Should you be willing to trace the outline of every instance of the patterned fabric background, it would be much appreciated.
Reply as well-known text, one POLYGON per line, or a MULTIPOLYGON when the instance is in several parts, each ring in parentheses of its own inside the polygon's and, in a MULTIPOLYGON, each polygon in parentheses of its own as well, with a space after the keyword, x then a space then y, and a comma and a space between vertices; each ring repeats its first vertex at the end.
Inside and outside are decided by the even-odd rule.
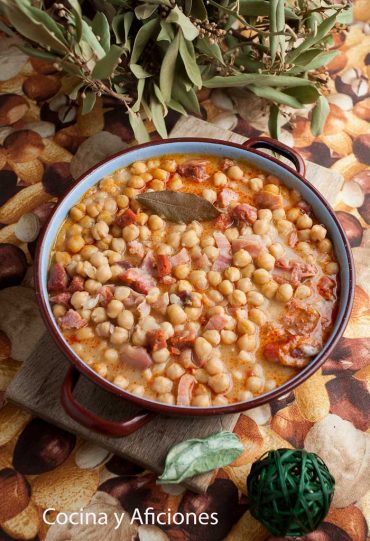
MULTIPOLYGON (((370 0, 357 0, 354 5, 355 21, 348 33, 337 34, 336 39, 340 53, 327 68, 330 74, 331 110, 323 135, 315 139, 310 132, 309 109, 300 111, 293 120, 291 110, 286 109, 285 142, 295 147, 307 158, 342 174, 345 182, 334 207, 351 241, 357 272, 356 300, 350 322, 341 342, 323 368, 293 393, 273 403, 241 415, 235 430, 245 445, 245 453, 230 466, 220 471, 206 495, 195 495, 178 488, 156 487, 154 475, 99 448, 3 402, 0 411, 0 540, 95 541, 106 539, 110 541, 219 541, 278 541, 250 516, 245 495, 245 480, 253 461, 267 450, 282 447, 304 448, 317 453, 325 460, 336 479, 336 492, 330 513, 317 531, 304 537, 303 541, 369 541, 370 511, 370 397, 370 90, 370 0), (136 508, 154 507, 155 511, 219 512, 219 526, 175 527, 131 526, 127 514, 121 529, 115 531, 112 526, 53 526, 49 529, 42 519, 43 510, 50 507, 68 513, 86 506, 88 510, 111 514, 124 509, 129 514, 136 508)), ((133 140, 125 113, 109 100, 98 100, 93 112, 83 117, 79 115, 77 103, 60 94, 60 77, 52 66, 28 58, 16 48, 13 38, 0 36, 0 281, 21 276, 26 263, 21 253, 8 244, 18 246, 27 258, 28 270, 20 286, 0 290, 0 392, 4 391, 44 330, 34 296, 31 265, 36 242, 27 242, 34 234, 35 223, 28 213, 35 214, 44 221, 57 200, 82 172, 101 159, 123 148, 133 140)), ((201 92, 203 118, 249 137, 267 131, 267 117, 263 101, 233 103, 224 91, 201 92)), ((166 120, 170 129, 178 118, 171 114, 166 120)))

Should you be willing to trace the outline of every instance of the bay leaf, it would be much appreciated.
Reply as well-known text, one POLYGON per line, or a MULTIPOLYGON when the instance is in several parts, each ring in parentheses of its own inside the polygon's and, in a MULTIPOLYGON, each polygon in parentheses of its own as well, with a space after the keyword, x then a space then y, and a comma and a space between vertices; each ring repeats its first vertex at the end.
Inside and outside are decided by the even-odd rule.
POLYGON ((134 133, 136 139, 138 143, 148 142, 150 139, 142 118, 131 109, 129 107, 128 111, 129 117, 129 121, 134 133))
POLYGON ((249 88, 253 93, 259 97, 263 98, 285 105, 298 109, 303 108, 302 102, 298 101, 295 97, 288 95, 286 93, 270 87, 261 87, 254 85, 250 85, 249 88))
POLYGON ((179 48, 181 57, 188 77, 197 88, 200 89, 202 85, 202 79, 195 55, 194 47, 191 41, 186 40, 184 36, 182 30, 180 33, 180 43, 179 48))
POLYGON ((168 136, 166 126, 164 120, 164 112, 162 104, 160 103, 155 95, 152 95, 150 101, 151 117, 154 125, 157 131, 162 138, 167 138, 168 136))
POLYGON ((97 12, 92 22, 92 29, 95 34, 100 37, 100 43, 106 53, 110 50, 110 28, 109 23, 105 14, 101 12, 97 12))
POLYGON ((203 439, 191 439, 174 446, 170 451, 166 458, 164 471, 158 479, 157 483, 180 483, 184 480, 195 475, 211 471, 230 464, 244 452, 244 446, 236 435, 230 432, 223 432, 217 433, 203 439))
POLYGON ((318 26, 317 31, 314 35, 307 38, 297 47, 292 51, 288 54, 286 59, 287 63, 294 63, 296 58, 305 51, 309 49, 313 46, 319 43, 330 31, 336 23, 336 13, 326 19, 318 26))
POLYGON ((299 77, 295 77, 287 75, 281 75, 281 76, 265 74, 252 74, 246 73, 242 74, 229 76, 216 76, 203 82, 203 85, 208 88, 234 87, 238 87, 252 84, 262 86, 285 87, 305 86, 309 84, 307 80, 299 77))
POLYGON ((123 47, 116 45, 112 45, 106 55, 102 59, 98 60, 92 72, 92 77, 99 79, 105 79, 110 77, 118 64, 121 56, 123 53, 123 47))
POLYGON ((141 102, 143 96, 145 85, 145 79, 139 79, 137 85, 137 99, 135 103, 133 104, 132 109, 134 113, 136 113, 140 110, 141 102))
POLYGON ((172 42, 174 38, 174 32, 170 23, 166 23, 164 20, 160 21, 160 25, 161 29, 158 35, 156 40, 157 42, 164 41, 172 42))
POLYGON ((199 31, 194 25, 188 17, 181 11, 177 5, 171 9, 170 13, 166 19, 166 22, 170 23, 174 23, 178 25, 181 29, 186 39, 190 41, 194 40, 198 35, 199 31))
POLYGON ((96 100, 96 95, 94 92, 90 91, 86 92, 86 96, 83 100, 82 105, 82 115, 88 114, 93 108, 95 104, 96 100))
POLYGON ((329 104, 327 100, 324 96, 320 96, 315 107, 312 112, 311 127, 312 135, 316 136, 322 133, 327 118, 330 112, 329 104))
POLYGON ((148 72, 139 64, 130 64, 130 69, 137 79, 142 79, 147 78, 153 76, 148 72))
POLYGON ((154 12, 157 8, 156 4, 145 3, 139 6, 138 6, 134 9, 136 17, 139 19, 143 20, 149 18, 154 12))
POLYGON ((312 103, 316 102, 319 97, 319 92, 315 86, 314 88, 311 84, 306 86, 292 88, 285 90, 285 93, 295 98, 304 104, 312 103))
POLYGON ((156 18, 150 20, 141 27, 137 34, 135 39, 131 56, 131 63, 136 64, 144 50, 146 45, 153 35, 159 25, 158 19, 156 18))
POLYGON ((171 221, 178 223, 189 223, 194 220, 201 221, 209 221, 218 217, 220 213, 212 204, 203 198, 194 194, 164 190, 157 192, 150 192, 139 194, 136 198, 139 203, 171 221))
POLYGON ((273 104, 270 108, 269 121, 268 120, 269 131, 272 137, 278 140, 281 133, 281 117, 280 112, 278 106, 277 106, 273 104))
POLYGON ((159 86, 164 97, 166 101, 170 101, 172 90, 175 74, 176 63, 179 51, 180 35, 180 31, 178 31, 174 40, 170 44, 163 59, 160 71, 159 86))

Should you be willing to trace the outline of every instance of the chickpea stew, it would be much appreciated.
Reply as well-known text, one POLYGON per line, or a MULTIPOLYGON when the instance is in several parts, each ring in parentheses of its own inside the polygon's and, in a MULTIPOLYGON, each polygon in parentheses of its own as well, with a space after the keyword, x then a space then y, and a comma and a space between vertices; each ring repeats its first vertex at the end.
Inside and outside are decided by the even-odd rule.
POLYGON ((321 351, 331 332, 336 311, 339 268, 325 227, 317 222, 310 207, 296 190, 289 189, 276 178, 244 162, 215 156, 175 154, 133 163, 128 167, 120 169, 88 190, 79 203, 73 206, 58 233, 51 255, 48 282, 49 299, 55 319, 63 335, 78 356, 102 377, 133 394, 170 405, 201 407, 220 406, 248 400, 271 390, 289 380, 321 351), (217 217, 207 221, 192 220, 187 223, 171 221, 162 213, 151 211, 138 195, 164 191, 168 194, 192 193, 212 205, 217 217))

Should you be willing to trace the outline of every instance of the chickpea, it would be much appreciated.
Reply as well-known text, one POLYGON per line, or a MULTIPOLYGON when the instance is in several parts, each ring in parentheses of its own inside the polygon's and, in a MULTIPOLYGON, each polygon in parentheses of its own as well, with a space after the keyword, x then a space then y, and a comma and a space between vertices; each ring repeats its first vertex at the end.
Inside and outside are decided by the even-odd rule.
POLYGON ((99 214, 101 210, 101 207, 98 205, 94 204, 90 204, 86 207, 86 211, 88 215, 92 218, 96 218, 99 214))
POLYGON ((173 325, 177 325, 182 324, 187 320, 187 316, 183 309, 179 305, 175 304, 173 304, 168 306, 167 311, 167 315, 170 321, 173 325))
POLYGON ((215 246, 215 240, 212 236, 208 235, 207 236, 203 236, 200 240, 200 244, 202 248, 204 248, 208 246, 215 246))
POLYGON ((89 298, 89 293, 85 291, 79 291, 72 294, 71 301, 70 301, 73 307, 77 310, 83 308, 89 298))
POLYGON ((114 251, 120 254, 124 253, 126 249, 126 244, 123 238, 113 238, 112 241, 111 246, 114 251))
POLYGON ((176 160, 172 159, 173 160, 166 160, 162 161, 161 165, 162 169, 171 173, 172 173, 176 172, 177 168, 177 164, 176 160))
POLYGON ((210 261, 213 261, 218 257, 219 253, 219 249, 214 246, 209 246, 205 248, 204 249, 204 254, 208 257, 210 261))
POLYGON ((209 271, 207 275, 208 280, 211 286, 215 287, 220 284, 222 280, 222 276, 220 272, 214 271, 209 271))
POLYGON ((246 294, 242 290, 236 289, 229 295, 228 299, 229 303, 233 306, 242 306, 246 304, 247 303, 247 299, 246 294))
POLYGON ((167 244, 170 246, 175 249, 178 249, 180 245, 181 237, 181 236, 179 232, 172 231, 174 232, 170 232, 167 237, 167 244))
POLYGON ((259 192, 263 187, 263 181, 262 179, 258 177, 255 177, 249 180, 249 185, 250 189, 254 192, 259 192))
POLYGON ((123 303, 119 300, 113 299, 108 303, 106 311, 109 318, 117 318, 119 314, 123 312, 124 307, 123 303))
POLYGON ((93 329, 90 327, 85 327, 81 328, 76 331, 76 338, 79 340, 86 340, 93 339, 95 336, 93 329))
POLYGON ((298 218, 302 216, 301 210, 300 209, 296 207, 293 207, 286 212, 286 216, 288 220, 294 223, 298 220, 298 218))
POLYGON ((292 298, 293 294, 293 290, 292 286, 288 283, 284 283, 279 286, 276 293, 276 299, 281 302, 287 302, 292 298))
POLYGON ((129 383, 129 381, 125 377, 121 375, 118 375, 114 378, 113 383, 123 389, 125 389, 128 387, 129 383))
POLYGON ((225 371, 225 366, 223 362, 219 359, 220 358, 214 357, 210 359, 206 363, 205 367, 206 371, 212 376, 217 374, 222 373, 225 371))
POLYGON ((252 288, 253 286, 251 281, 250 278, 241 278, 236 284, 236 286, 237 288, 245 293, 249 292, 252 288))
POLYGON ((310 240, 310 236, 311 230, 309 229, 302 229, 304 230, 300 230, 296 233, 298 233, 298 238, 300 241, 304 241, 308 242, 310 240))
POLYGON ((256 259, 256 263, 259 267, 268 271, 270 271, 274 268, 275 264, 275 257, 270 254, 271 253, 265 252, 263 252, 258 255, 256 259))
POLYGON ((269 230, 270 226, 269 222, 265 221, 266 220, 257 219, 254 223, 252 227, 253 227, 253 232, 258 235, 262 235, 267 233, 269 230))
POLYGON ((202 270, 195 270, 190 273, 189 277, 189 281, 197 288, 201 290, 206 290, 208 287, 208 282, 206 272, 202 270))
POLYGON ((203 190, 202 193, 203 198, 213 204, 216 200, 217 198, 217 194, 214 190, 206 188, 206 189, 203 190))
POLYGON ((219 285, 218 290, 224 295, 229 295, 233 292, 234 288, 233 283, 229 280, 223 280, 219 285))
POLYGON ((125 195, 118 195, 116 199, 116 203, 117 203, 119 209, 126 209, 129 205, 129 198, 125 195))
POLYGON ((85 242, 82 236, 80 235, 73 235, 66 239, 66 246, 69 251, 73 253, 77 253, 82 249, 85 244, 85 242))
POLYGON ((284 219, 285 219, 286 215, 285 211, 283 208, 279 208, 272 211, 273 219, 274 221, 278 221, 284 219))
POLYGON ((169 360, 170 356, 170 351, 166 348, 162 348, 158 350, 157 350, 152 353, 152 358, 155 363, 165 363, 169 360))
POLYGON ((101 252, 93 252, 91 256, 90 257, 90 261, 95 267, 99 267, 103 265, 108 265, 108 258, 104 256, 101 252))
POLYGON ((311 294, 312 292, 310 287, 303 284, 300 285, 299 284, 295 291, 294 296, 299 299, 303 299, 307 298, 312 295, 311 294))
POLYGON ((269 272, 264 268, 260 268, 253 272, 253 280, 256 284, 261 285, 265 284, 271 280, 271 276, 269 272))
POLYGON ((208 395, 206 394, 199 394, 193 398, 191 402, 191 405, 195 407, 209 407, 210 405, 210 399, 208 395))
POLYGON ((179 292, 183 291, 187 291, 191 292, 193 291, 193 287, 191 283, 189 281, 185 280, 179 280, 177 286, 177 288, 179 292))
POLYGON ((220 373, 214 375, 209 378, 208 383, 209 385, 215 393, 224 393, 228 391, 231 385, 231 378, 229 374, 225 373, 220 373))
POLYGON ((104 283, 108 281, 112 276, 112 272, 109 266, 110 265, 102 265, 97 269, 96 274, 96 279, 102 283, 104 283))
POLYGON ((176 172, 172 177, 172 179, 167 183, 168 188, 174 191, 178 191, 182 188, 183 184, 181 177, 176 172))
POLYGON ((239 236, 239 231, 235 226, 234 228, 230 228, 225 231, 225 235, 226 237, 229 241, 230 242, 237 239, 239 236))
POLYGON ((264 325, 267 321, 267 317, 266 315, 261 309, 257 308, 252 308, 249 312, 249 317, 251 321, 260 326, 264 325))
POLYGON ((261 306, 264 302, 264 298, 262 294, 256 291, 249 291, 247 294, 247 303, 253 306, 261 306))
POLYGON ((300 230, 305 229, 309 229, 312 227, 313 223, 312 219, 306 214, 302 214, 297 220, 296 223, 296 227, 300 230))
POLYGON ((217 304, 222 302, 223 298, 223 295, 218 291, 214 289, 210 289, 208 292, 208 296, 213 302, 217 303, 217 304))
POLYGON ((166 375, 172 380, 175 381, 179 379, 185 372, 184 368, 179 364, 175 362, 168 367, 166 371, 166 375))
POLYGON ((134 224, 130 224, 130 225, 124 227, 122 231, 122 236, 125 241, 128 242, 135 240, 139 237, 140 232, 139 227, 134 224))
POLYGON ((239 166, 235 165, 228 168, 227 173, 228 177, 232 179, 233 180, 240 180, 243 176, 243 172, 241 168, 239 166))
POLYGON ((208 359, 210 356, 212 352, 212 346, 205 338, 201 337, 196 337, 194 345, 194 349, 195 353, 200 360, 208 359))
POLYGON ((277 227, 276 225, 278 232, 282 235, 287 235, 290 233, 294 226, 290 221, 283 219, 277 221, 277 227))
POLYGON ((147 172, 147 166, 145 162, 141 161, 137 161, 133 163, 131 167, 131 172, 137 175, 138 174, 139 175, 147 172))
POLYGON ((136 189, 140 189, 144 187, 145 185, 145 183, 144 179, 140 176, 136 175, 132 175, 127 184, 128 186, 133 188, 136 189))
POLYGON ((227 177, 223 172, 219 171, 213 174, 213 182, 215 186, 224 186, 226 185, 228 181, 227 177))
POLYGON ((142 385, 135 384, 130 386, 129 391, 137 396, 144 396, 145 392, 145 389, 143 385, 142 385))
POLYGON ((119 358, 119 355, 117 350, 112 348, 109 348, 105 350, 104 354, 104 358, 107 362, 112 363, 117 363, 119 358))
POLYGON ((243 317, 238 319, 237 329, 240 334, 249 335, 254 335, 256 328, 255 329, 255 324, 250 320, 245 317, 243 317))
POLYGON ((244 267, 250 263, 251 263, 252 259, 252 258, 248 251, 243 249, 239 250, 233 254, 233 262, 236 267, 244 267))
POLYGON ((265 220, 263 221, 271 222, 272 220, 272 211, 269 209, 260 209, 259 211, 258 209, 257 215, 260 220, 265 220))
POLYGON ((283 245, 279 243, 273 243, 269 246, 269 250, 272 255, 275 259, 279 259, 280 258, 284 255, 285 251, 285 249, 283 245))
POLYGON ((321 241, 325 239, 327 232, 327 230, 322 225, 316 224, 315 223, 310 231, 310 237, 312 241, 321 241))
POLYGON ((332 248, 332 244, 330 240, 326 238, 320 241, 319 240, 318 248, 321 253, 330 253, 332 248))
POLYGON ((107 338, 108 337, 114 332, 114 325, 107 321, 100 323, 96 326, 95 331, 98 336, 107 338))
POLYGON ((261 291, 266 298, 271 299, 275 296, 276 293, 279 286, 274 280, 271 280, 265 284, 264 283, 261 287, 261 291))
POLYGON ((338 263, 332 261, 328 263, 327 263, 325 267, 325 272, 330 275, 333 274, 337 274, 339 271, 339 267, 338 263))
POLYGON ((185 232, 184 232, 181 238, 181 245, 187 248, 191 248, 199 244, 200 240, 197 234, 194 230, 189 230, 185 232))
POLYGON ((72 260, 71 255, 67 252, 56 252, 54 258, 55 258, 55 262, 58 263, 62 264, 63 266, 67 266, 71 261, 72 260))
POLYGON ((219 345, 221 340, 221 339, 219 331, 212 329, 214 330, 205 330, 203 333, 203 337, 215 347, 219 345))
POLYGON ((108 370, 107 365, 104 363, 97 363, 93 365, 93 368, 100 376, 105 377, 107 376, 108 370))
POLYGON ((84 228, 89 229, 94 225, 95 221, 94 219, 89 216, 85 215, 80 221, 79 224, 80 225, 84 228))
POLYGON ((131 294, 131 289, 125 286, 116 286, 114 292, 114 297, 118 300, 123 301, 128 298, 131 294))
POLYGON ((139 327, 138 326, 133 334, 132 333, 131 340, 133 345, 140 346, 144 346, 146 343, 146 331, 145 331, 139 327))
POLYGON ((265 392, 271 391, 271 390, 275 389, 277 384, 275 380, 272 378, 268 378, 270 379, 266 379, 264 387, 265 392))
POLYGON ((155 215, 151 215, 148 220, 148 226, 151 231, 156 231, 164 229, 165 223, 159 216, 155 215))
POLYGON ((249 390, 253 393, 258 393, 262 392, 264 383, 263 379, 257 376, 252 376, 247 379, 247 380, 246 384, 249 390))
POLYGON ((160 324, 160 328, 163 330, 165 338, 168 339, 174 335, 174 329, 171 323, 170 323, 166 321, 160 324))
POLYGON ((105 308, 101 307, 96 307, 92 312, 91 316, 91 320, 96 324, 102 323, 103 322, 107 320, 107 316, 106 313, 105 308))
POLYGON ((71 208, 71 209, 69 213, 70 217, 76 222, 80 221, 85 215, 86 211, 86 206, 82 203, 80 203, 71 208))
POLYGON ((120 345, 128 341, 129 335, 127 330, 121 327, 115 327, 115 328, 110 338, 111 343, 115 345, 120 345))
POLYGON ((247 390, 243 390, 238 393, 238 400, 241 402, 245 402, 250 400, 253 399, 253 394, 252 392, 247 390))
POLYGON ((55 304, 52 309, 53 313, 56 319, 57 318, 62 317, 66 313, 66 309, 63 305, 59 304, 55 304))
POLYGON ((221 330, 221 340, 223 344, 225 344, 229 345, 234 343, 237 341, 237 337, 236 333, 230 330, 221 330))
POLYGON ((255 267, 253 263, 251 263, 241 269, 241 274, 243 278, 251 278, 252 275, 255 269, 255 267))
POLYGON ((152 384, 152 387, 154 391, 160 394, 167 393, 171 392, 173 387, 173 382, 168 378, 161 376, 157 376, 154 380, 152 384))
POLYGON ((241 278, 241 274, 239 269, 236 267, 228 267, 224 272, 224 277, 232 282, 236 282, 241 278))

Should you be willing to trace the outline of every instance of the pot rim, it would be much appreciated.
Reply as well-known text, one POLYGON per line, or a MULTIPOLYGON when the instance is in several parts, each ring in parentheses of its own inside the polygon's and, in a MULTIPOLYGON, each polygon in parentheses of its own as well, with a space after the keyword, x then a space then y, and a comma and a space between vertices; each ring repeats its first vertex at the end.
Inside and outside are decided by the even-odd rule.
MULTIPOLYGON (((354 262, 350 245, 343 228, 331 206, 315 186, 293 168, 276 158, 258 150, 247 148, 242 144, 216 139, 192 137, 163 139, 129 147, 112 155, 91 167, 72 185, 58 202, 44 227, 36 249, 34 272, 37 297, 43 318, 55 342, 68 359, 82 374, 107 391, 141 408, 163 414, 182 416, 204 416, 237 413, 269 403, 289 393, 315 373, 330 355, 344 332, 350 317, 354 297, 355 285, 355 279, 354 262), (324 352, 320 352, 315 359, 288 381, 272 390, 250 400, 222 406, 198 407, 170 405, 134 395, 125 390, 118 387, 99 375, 93 370, 69 348, 63 339, 54 319, 50 315, 47 308, 47 301, 42 293, 42 281, 41 262, 45 239, 55 214, 60 205, 67 199, 73 190, 100 167, 120 156, 146 148, 177 143, 187 143, 187 142, 212 144, 235 148, 242 150, 247 154, 254 154, 274 163, 292 174, 310 189, 326 208, 334 222, 347 256, 349 271, 348 296, 342 318, 334 335, 330 335, 331 342, 329 346, 324 352)), ((344 289, 340 288, 340 296, 344 289)))

